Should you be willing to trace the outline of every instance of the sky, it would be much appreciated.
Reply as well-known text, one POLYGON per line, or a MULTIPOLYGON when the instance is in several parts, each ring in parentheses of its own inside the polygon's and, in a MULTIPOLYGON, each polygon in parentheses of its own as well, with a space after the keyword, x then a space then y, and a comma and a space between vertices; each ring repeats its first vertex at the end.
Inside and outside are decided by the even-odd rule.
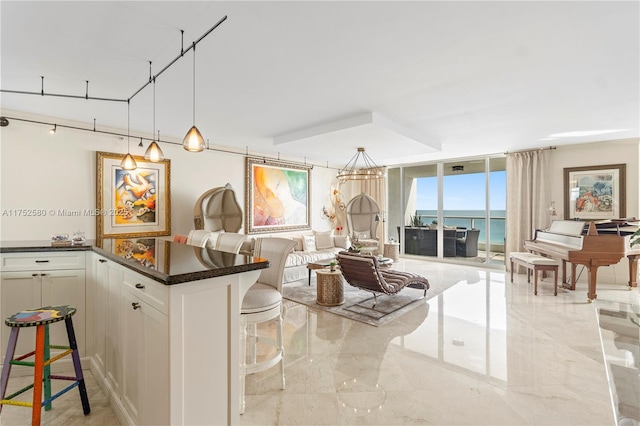
MULTIPOLYGON (((485 173, 475 173, 473 174, 450 175, 444 177, 443 186, 443 210, 485 210, 485 173)), ((417 210, 437 210, 437 176, 417 179, 417 210)), ((506 171, 499 171, 490 173, 491 210, 506 210, 506 171)))

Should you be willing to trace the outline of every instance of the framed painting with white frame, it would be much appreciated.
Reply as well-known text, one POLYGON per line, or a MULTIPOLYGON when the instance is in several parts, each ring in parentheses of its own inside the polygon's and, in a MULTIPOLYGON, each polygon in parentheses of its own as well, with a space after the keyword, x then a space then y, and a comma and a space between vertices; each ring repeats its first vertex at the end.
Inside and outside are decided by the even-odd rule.
POLYGON ((311 229, 310 218, 311 175, 310 170, 312 166, 303 165, 259 158, 247 157, 246 164, 246 184, 245 197, 246 233, 250 234, 311 229))
POLYGON ((96 230, 97 238, 122 238, 169 235, 171 231, 170 210, 170 160, 166 159, 158 162, 151 162, 140 156, 133 156, 138 166, 135 170, 124 170, 119 166, 124 155, 115 153, 97 152, 96 161, 97 174, 96 197, 96 230))
POLYGON ((624 218, 626 214, 626 164, 603 165, 569 168, 564 168, 564 186, 565 190, 564 199, 564 219, 585 220, 607 220, 624 218))

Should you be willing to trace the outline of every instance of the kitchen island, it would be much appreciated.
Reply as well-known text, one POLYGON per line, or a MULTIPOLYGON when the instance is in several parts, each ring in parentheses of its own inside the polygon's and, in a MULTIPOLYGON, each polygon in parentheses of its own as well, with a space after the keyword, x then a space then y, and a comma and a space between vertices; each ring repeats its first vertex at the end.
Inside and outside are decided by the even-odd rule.
MULTIPOLYGON (((68 298, 85 302, 86 339, 85 350, 93 373, 123 424, 239 424, 239 319, 241 302, 246 291, 258 278, 260 270, 269 266, 268 260, 175 243, 166 238, 123 238, 94 241, 84 246, 52 247, 44 242, 4 242, 0 247, 4 288, 6 271, 26 270, 32 264, 46 275, 44 268, 64 267, 73 260, 76 264, 83 260, 85 289, 81 293, 67 289, 68 298)), ((41 292, 41 302, 47 301, 44 294, 54 295, 57 302, 61 301, 60 294, 52 283, 52 289, 41 292)), ((7 285, 15 291, 20 287, 7 285)))

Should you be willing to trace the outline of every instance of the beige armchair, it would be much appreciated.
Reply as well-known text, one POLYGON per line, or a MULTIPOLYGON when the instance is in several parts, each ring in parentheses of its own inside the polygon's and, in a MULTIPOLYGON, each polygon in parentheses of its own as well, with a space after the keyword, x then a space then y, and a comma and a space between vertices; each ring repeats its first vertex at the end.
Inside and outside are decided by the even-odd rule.
POLYGON ((377 234, 377 230, 380 218, 380 208, 373 198, 363 192, 349 201, 346 207, 347 226, 349 234, 354 244, 376 255, 380 244, 377 234))

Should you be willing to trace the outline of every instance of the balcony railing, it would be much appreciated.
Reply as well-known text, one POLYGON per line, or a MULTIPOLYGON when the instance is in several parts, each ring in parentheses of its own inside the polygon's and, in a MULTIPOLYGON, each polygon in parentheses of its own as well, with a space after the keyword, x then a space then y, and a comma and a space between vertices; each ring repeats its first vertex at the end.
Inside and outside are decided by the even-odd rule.
MULTIPOLYGON (((486 250, 486 218, 482 216, 456 215, 447 215, 443 217, 444 222, 444 226, 454 226, 469 229, 480 229, 478 248, 484 251, 486 250)), ((506 217, 498 217, 490 216, 490 230, 491 234, 490 245, 490 251, 496 253, 504 253, 505 238, 506 232, 506 217)), ((423 226, 428 226, 437 220, 437 216, 431 215, 416 215, 423 226)))

